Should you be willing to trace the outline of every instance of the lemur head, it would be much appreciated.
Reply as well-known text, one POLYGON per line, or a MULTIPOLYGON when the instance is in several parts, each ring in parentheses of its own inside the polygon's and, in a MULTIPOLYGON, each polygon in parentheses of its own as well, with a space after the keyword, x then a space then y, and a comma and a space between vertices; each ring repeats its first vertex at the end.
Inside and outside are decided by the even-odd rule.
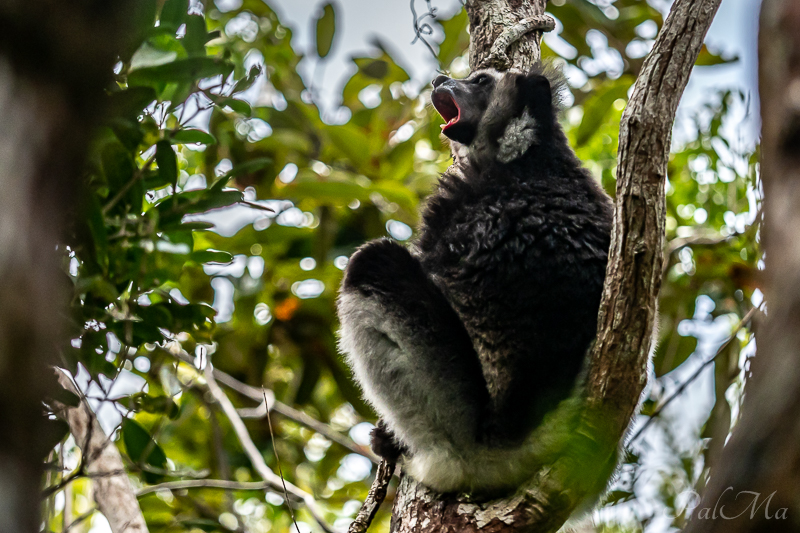
POLYGON ((560 83, 551 71, 546 73, 542 66, 538 65, 526 74, 511 71, 501 72, 491 69, 474 71, 470 76, 460 81, 439 75, 433 82, 432 104, 446 122, 442 127, 443 134, 453 141, 470 147, 470 154, 490 154, 503 164, 519 158, 532 146, 551 138, 556 122, 559 89, 556 85, 560 83))

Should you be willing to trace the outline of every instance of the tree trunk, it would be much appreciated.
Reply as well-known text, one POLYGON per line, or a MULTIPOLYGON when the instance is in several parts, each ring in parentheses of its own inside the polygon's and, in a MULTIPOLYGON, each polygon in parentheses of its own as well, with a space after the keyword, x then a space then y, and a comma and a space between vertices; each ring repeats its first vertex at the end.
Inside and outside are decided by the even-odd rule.
MULTIPOLYGON (((585 409, 568 450, 554 462, 533 475, 530 482, 510 498, 478 503, 462 497, 446 497, 433 493, 406 475, 400 483, 394 505, 391 530, 396 533, 459 532, 551 532, 557 530, 576 507, 603 489, 616 463, 616 450, 639 400, 646 378, 646 367, 661 276, 664 229, 664 188, 671 131, 677 106, 720 0, 676 0, 651 52, 648 56, 622 119, 619 145, 615 220, 605 286, 599 314, 598 339, 590 357, 591 366, 586 388, 585 409)), ((471 31, 470 62, 472 68, 493 64, 492 44, 522 20, 543 14, 545 0, 473 0, 467 3, 471 31)), ((525 70, 540 57, 540 31, 525 34, 507 50, 511 67, 525 70)))
POLYGON ((56 344, 60 339, 60 319, 68 305, 67 282, 59 263, 65 258, 65 251, 55 249, 76 191, 91 128, 96 122, 104 86, 110 82, 111 69, 123 42, 130 15, 130 2, 35 0, 5 0, 0 3, 0 156, 0 327, 0 422, 4 434, 0 442, 0 531, 39 532, 42 519, 40 512, 43 460, 50 445, 55 445, 53 426, 43 415, 42 400, 56 383, 46 366, 57 362, 56 344))
MULTIPOLYGON (((521 21, 533 19, 544 15, 547 0, 469 0, 466 5, 470 26, 470 45, 469 52, 470 68, 474 70, 486 66, 490 59, 493 45, 504 32, 511 29, 521 21)), ((527 70, 541 58, 541 31, 532 31, 523 35, 509 46, 506 52, 510 61, 510 66, 520 70, 527 70)))
POLYGON ((758 331, 758 353, 752 362, 752 376, 747 382, 740 421, 711 474, 710 481, 687 529, 689 533, 721 532, 730 533, 765 531, 778 533, 800 530, 800 368, 800 247, 797 240, 800 233, 800 30, 800 0, 764 0, 761 13, 759 43, 759 66, 762 131, 762 155, 761 166, 765 200, 764 248, 766 252, 765 289, 768 312, 766 322, 758 331))

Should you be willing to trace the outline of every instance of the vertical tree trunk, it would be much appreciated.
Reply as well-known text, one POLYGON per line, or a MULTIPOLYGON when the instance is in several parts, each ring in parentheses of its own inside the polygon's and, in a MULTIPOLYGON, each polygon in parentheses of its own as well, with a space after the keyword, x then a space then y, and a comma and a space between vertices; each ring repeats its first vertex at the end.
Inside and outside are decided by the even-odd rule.
POLYGON ((759 67, 762 128, 762 155, 761 166, 765 200, 764 246, 766 253, 766 297, 768 312, 766 323, 758 331, 758 353, 752 363, 752 376, 746 386, 740 421, 711 474, 710 481, 687 529, 689 533, 708 532, 733 533, 763 531, 778 533, 800 530, 800 382, 800 206, 800 0, 764 0, 761 13, 759 43, 759 67))
MULTIPOLYGON (((529 20, 542 16, 545 12, 547 0, 469 0, 466 4, 470 25, 470 42, 469 55, 470 67, 474 70, 485 66, 491 55, 492 47, 500 36, 523 20, 529 20)), ((527 70, 541 58, 541 31, 530 31, 509 46, 507 52, 511 67, 522 70, 527 70)))
MULTIPOLYGON (((475 503, 463 498, 437 495, 407 476, 402 479, 395 500, 391 528, 394 533, 463 532, 555 532, 577 506, 602 489, 616 462, 616 450, 637 404, 646 379, 646 368, 661 274, 664 221, 664 184, 671 132, 677 106, 720 0, 676 0, 638 79, 621 123, 615 220, 605 286, 598 320, 598 340, 591 355, 591 366, 586 389, 586 410, 567 453, 531 476, 531 482, 506 499, 475 503)), ((471 31, 470 64, 473 69, 496 64, 498 50, 492 46, 514 32, 519 40, 512 43, 504 66, 525 70, 540 58, 540 32, 516 33, 521 21, 542 15, 546 0, 472 0, 467 3, 471 31)))
POLYGON ((0 426, 4 435, 0 442, 0 531, 39 532, 43 460, 47 452, 49 423, 43 415, 42 401, 55 380, 45 366, 55 363, 60 319, 67 307, 67 281, 58 264, 65 254, 55 248, 74 198, 91 128, 97 121, 103 87, 110 81, 111 67, 121 48, 130 16, 130 2, 39 0, 4 0, 0 5, 0 168, 0 353, 0 426))

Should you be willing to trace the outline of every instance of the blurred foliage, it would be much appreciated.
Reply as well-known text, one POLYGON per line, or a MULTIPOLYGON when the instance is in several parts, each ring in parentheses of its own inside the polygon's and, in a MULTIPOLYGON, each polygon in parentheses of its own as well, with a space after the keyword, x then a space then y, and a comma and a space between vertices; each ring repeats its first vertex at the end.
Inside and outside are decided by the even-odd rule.
MULTIPOLYGON (((258 480, 226 418, 208 395, 199 368, 209 362, 247 385, 272 389, 277 398, 363 444, 374 415, 361 399, 336 349, 334 300, 347 258, 361 243, 376 237, 411 238, 420 204, 451 160, 426 88, 417 94, 402 66, 377 42, 371 54, 352 58, 356 70, 341 91, 341 124, 323 120, 316 97, 296 72, 303 55, 291 47, 291 30, 281 24, 272 8, 260 0, 189 6, 187 0, 148 0, 152 14, 138 47, 121 56, 104 102, 109 118, 97 132, 87 163, 81 203, 76 206, 71 239, 63 245, 64 270, 73 283, 69 338, 62 347, 63 366, 77 375, 96 410, 104 409, 106 421, 120 420, 113 433, 135 486, 200 477, 245 481, 258 480), (179 355, 195 357, 196 366, 178 360, 179 355)), ((744 95, 730 91, 711 96, 705 108, 697 110, 694 139, 674 149, 670 159, 667 209, 668 251, 660 304, 661 330, 654 366, 658 381, 645 408, 653 408, 670 390, 670 375, 694 354, 698 339, 678 327, 695 316, 698 298, 709 298, 715 309, 702 320, 727 318, 732 326, 748 309, 759 279, 757 151, 737 148, 729 137, 731 106, 744 106, 744 95)), ((561 56, 545 44, 544 57, 562 64, 572 83, 563 125, 579 156, 613 196, 620 116, 644 56, 662 22, 661 13, 642 0, 597 1, 552 1, 548 10, 560 21, 561 56)), ((370 462, 292 419, 274 415, 275 451, 265 418, 246 421, 251 436, 273 470, 277 451, 286 479, 311 493, 327 511, 327 521, 341 527, 353 517, 368 490, 370 462)), ((273 493, 192 489, 150 493, 139 499, 151 531, 287 531, 291 520, 281 495, 273 493)), ((662 438, 676 463, 658 471, 660 505, 682 520, 674 494, 700 485, 707 475, 707 443, 697 434, 687 447, 662 438)), ((608 499, 609 517, 600 527, 603 531, 642 530, 654 517, 637 510, 636 485, 647 447, 636 443, 608 499)), ((466 75, 467 17, 463 10, 441 24, 445 36, 439 47, 439 67, 458 76, 466 75)), ((322 3, 314 21, 315 51, 306 61, 325 61, 334 44, 343 5, 322 3)), ((738 402, 742 379, 739 351, 751 338, 742 332, 716 385, 717 403, 738 402)), ((89 479, 78 479, 71 484, 69 519, 91 510, 89 479)), ((46 508, 45 529, 60 531, 65 509, 62 490, 46 508)), ((65 435, 53 458, 73 470, 80 463, 75 442, 65 435)), ((733 419, 730 410, 716 409, 706 425, 720 427, 717 415, 726 417, 715 439, 725 439, 733 419)), ((734 60, 704 49, 698 64, 708 68, 734 60)), ((238 408, 255 407, 255 403, 227 389, 238 408)), ((387 505, 372 530, 388 530, 387 505)), ((318 528, 300 507, 297 520, 318 528)), ((71 529, 89 530, 91 519, 71 529)))

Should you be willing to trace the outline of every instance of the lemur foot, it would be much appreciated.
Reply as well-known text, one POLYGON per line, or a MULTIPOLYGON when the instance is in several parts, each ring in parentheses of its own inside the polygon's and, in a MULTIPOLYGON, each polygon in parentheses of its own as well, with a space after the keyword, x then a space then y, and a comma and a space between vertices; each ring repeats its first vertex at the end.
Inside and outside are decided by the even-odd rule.
POLYGON ((389 462, 396 463, 401 455, 407 452, 407 449, 398 442, 395 437, 387 427, 383 420, 379 420, 376 427, 371 431, 371 447, 374 453, 389 462))

